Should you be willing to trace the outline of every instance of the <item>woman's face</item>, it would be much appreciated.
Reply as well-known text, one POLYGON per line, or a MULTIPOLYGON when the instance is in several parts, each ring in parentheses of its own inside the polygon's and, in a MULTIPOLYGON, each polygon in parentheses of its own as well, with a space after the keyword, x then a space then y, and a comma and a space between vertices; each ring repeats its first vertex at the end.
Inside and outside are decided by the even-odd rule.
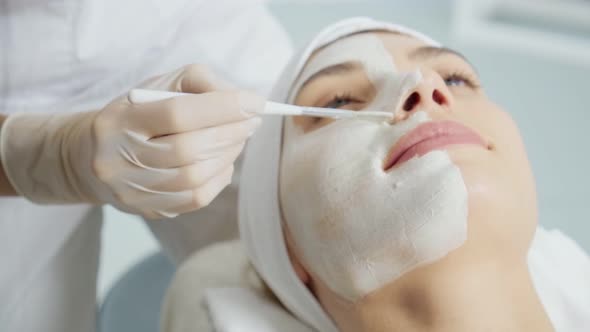
POLYGON ((337 108, 358 111, 369 109, 394 112, 394 120, 386 123, 357 120, 336 120, 323 118, 297 117, 285 119, 280 185, 281 205, 289 236, 290 248, 306 271, 344 299, 355 301, 420 265, 439 261, 452 251, 460 249, 484 254, 518 257, 525 256, 536 225, 536 200, 533 179, 518 129, 509 115, 488 99, 480 85, 477 73, 464 57, 451 50, 429 46, 409 36, 383 32, 356 34, 339 40, 316 52, 306 65, 294 87, 293 102, 298 105, 337 108))

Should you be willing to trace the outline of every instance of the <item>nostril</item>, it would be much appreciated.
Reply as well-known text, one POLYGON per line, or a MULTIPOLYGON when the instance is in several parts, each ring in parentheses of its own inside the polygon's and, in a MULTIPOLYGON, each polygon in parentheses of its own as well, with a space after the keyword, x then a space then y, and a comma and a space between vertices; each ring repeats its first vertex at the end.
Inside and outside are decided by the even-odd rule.
POLYGON ((442 105, 446 104, 447 102, 445 96, 439 90, 435 89, 433 92, 432 98, 437 104, 442 105))
POLYGON ((406 100, 403 107, 404 111, 406 111, 408 112, 413 110, 416 105, 420 103, 420 94, 416 92, 413 92, 406 100))

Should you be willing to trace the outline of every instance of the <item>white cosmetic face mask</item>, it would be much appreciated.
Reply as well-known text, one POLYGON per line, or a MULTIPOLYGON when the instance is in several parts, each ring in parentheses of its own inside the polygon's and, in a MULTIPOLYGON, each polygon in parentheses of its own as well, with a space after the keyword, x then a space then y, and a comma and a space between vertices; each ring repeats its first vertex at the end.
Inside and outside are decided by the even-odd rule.
MULTIPOLYGON (((415 113, 409 118, 394 125, 354 119, 337 121, 308 133, 293 124, 292 119, 285 119, 284 137, 280 177, 280 191, 283 216, 293 238, 304 265, 335 292, 347 300, 354 301, 394 280, 403 274, 421 265, 440 259, 465 242, 467 230, 467 192, 460 170, 452 162, 447 152, 439 150, 409 160, 388 172, 383 171, 383 163, 389 150, 402 136, 429 119, 425 111, 415 113)), ((359 61, 378 94, 366 109, 395 110, 407 91, 416 86, 421 79, 420 72, 398 73, 391 56, 377 36, 365 33, 347 37, 328 46, 319 52, 307 65, 291 91, 297 92, 305 80, 318 71, 331 65, 351 61, 359 61)))

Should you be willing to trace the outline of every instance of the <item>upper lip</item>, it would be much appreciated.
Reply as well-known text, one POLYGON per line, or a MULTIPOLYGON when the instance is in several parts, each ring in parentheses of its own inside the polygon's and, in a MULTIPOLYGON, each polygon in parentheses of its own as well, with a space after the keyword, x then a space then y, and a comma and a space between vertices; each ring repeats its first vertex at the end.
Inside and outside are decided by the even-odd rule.
MULTIPOLYGON (((473 130, 462 124, 454 121, 437 121, 427 122, 418 126, 403 136, 390 150, 385 160, 384 169, 386 171, 397 165, 404 153, 414 146, 425 141, 443 137, 454 137, 459 140, 464 139, 466 144, 478 144, 488 148, 488 145, 482 137, 473 130)), ((462 144, 459 142, 453 144, 462 144)))

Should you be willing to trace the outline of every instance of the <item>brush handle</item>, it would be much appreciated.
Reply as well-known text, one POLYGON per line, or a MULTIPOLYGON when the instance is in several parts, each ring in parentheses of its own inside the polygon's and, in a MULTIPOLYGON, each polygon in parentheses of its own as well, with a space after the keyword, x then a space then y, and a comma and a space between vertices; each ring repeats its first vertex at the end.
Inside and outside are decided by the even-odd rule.
MULTIPOLYGON (((318 117, 341 118, 356 118, 379 119, 385 121, 393 118, 393 114, 389 112, 375 111, 354 111, 337 109, 299 106, 267 101, 264 109, 260 114, 295 116, 309 116, 318 117)), ((172 92, 166 91, 139 89, 133 89, 129 92, 128 99, 134 104, 148 103, 181 96, 190 95, 190 93, 172 92)))

